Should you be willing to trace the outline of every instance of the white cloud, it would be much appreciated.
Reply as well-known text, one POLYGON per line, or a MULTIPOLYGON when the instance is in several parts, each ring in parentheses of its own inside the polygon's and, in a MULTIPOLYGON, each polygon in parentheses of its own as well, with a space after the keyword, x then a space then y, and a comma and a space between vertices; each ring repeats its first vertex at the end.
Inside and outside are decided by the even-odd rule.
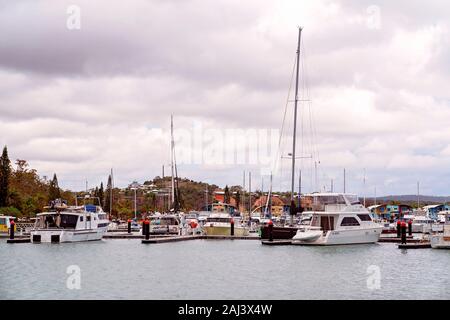
MULTIPOLYGON (((160 174, 162 165, 169 162, 169 116, 174 112, 176 128, 190 130, 197 121, 206 129, 216 129, 223 133, 227 129, 279 129, 294 59, 298 25, 303 26, 301 98, 311 98, 317 134, 316 141, 320 155, 319 184, 328 184, 333 176, 339 186, 343 167, 347 167, 349 187, 361 192, 361 171, 366 168, 370 187, 378 185, 378 193, 404 193, 404 186, 422 179, 432 193, 447 194, 450 185, 441 181, 450 161, 450 92, 449 61, 450 44, 447 3, 428 1, 426 7, 415 2, 378 1, 380 28, 371 28, 368 22, 372 1, 217 1, 211 4, 200 1, 136 1, 124 4, 99 1, 94 5, 88 1, 78 1, 81 11, 81 30, 68 31, 66 27, 68 1, 19 1, 1 4, 0 77, 0 143, 8 144, 12 158, 25 158, 44 175, 57 172, 68 187, 84 188, 85 178, 93 184, 105 180, 110 168, 114 166, 119 185, 135 179, 142 181, 160 174), (309 96, 305 91, 304 82, 309 84, 309 96)), ((255 171, 255 182, 260 168, 256 165, 225 166, 184 164, 179 167, 181 175, 222 185, 241 183, 243 169, 255 171)), ((308 145, 308 103, 302 103, 305 153, 317 152, 308 145)), ((281 171, 274 185, 288 188, 289 162, 283 159, 281 171)), ((305 189, 312 188, 313 162, 304 159, 305 189)), ((292 108, 289 107, 286 135, 292 130, 292 108)), ((283 155, 289 153, 290 143, 287 139, 283 144, 283 155)))

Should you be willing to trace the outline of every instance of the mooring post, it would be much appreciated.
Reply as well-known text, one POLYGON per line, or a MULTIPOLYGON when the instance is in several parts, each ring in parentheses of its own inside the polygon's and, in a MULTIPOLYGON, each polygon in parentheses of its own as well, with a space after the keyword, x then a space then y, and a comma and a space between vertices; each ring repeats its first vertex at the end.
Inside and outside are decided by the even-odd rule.
POLYGON ((408 232, 409 236, 412 236, 412 222, 411 218, 408 222, 408 232))
POLYGON ((407 243, 406 238, 406 223, 404 222, 402 222, 401 227, 401 242, 402 244, 406 244, 407 243))
POLYGON ((11 220, 10 223, 10 239, 13 240, 15 235, 14 236, 15 228, 15 224, 14 220, 11 220))
POLYGON ((150 229, 150 225, 148 220, 146 219, 144 222, 145 235, 145 239, 148 240, 149 240, 150 229))
POLYGON ((131 233, 131 219, 128 219, 127 224, 128 222, 127 229, 129 230, 127 230, 130 235, 131 233))
POLYGON ((273 240, 273 223, 271 219, 268 224, 269 237, 269 241, 272 242, 273 240))
POLYGON ((230 235, 233 236, 234 236, 234 220, 232 217, 230 223, 231 224, 230 231, 230 235))
POLYGON ((399 219, 397 222, 397 237, 400 238, 401 234, 401 222, 399 219))

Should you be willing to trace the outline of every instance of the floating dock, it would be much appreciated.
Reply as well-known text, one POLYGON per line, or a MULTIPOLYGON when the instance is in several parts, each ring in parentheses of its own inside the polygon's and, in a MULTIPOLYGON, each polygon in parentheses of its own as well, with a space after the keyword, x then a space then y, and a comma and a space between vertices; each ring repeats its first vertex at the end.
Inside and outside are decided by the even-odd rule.
POLYGON ((398 247, 400 249, 421 249, 432 248, 430 242, 410 242, 412 243, 403 244, 399 244, 398 247))
POLYGON ((8 238, 7 243, 31 243, 31 239, 28 237, 29 238, 25 238, 9 239, 8 238))
MULTIPOLYGON (((383 243, 401 243, 402 239, 397 237, 380 237, 378 241, 378 242, 383 243)), ((406 239, 407 243, 412 242, 417 242, 420 240, 418 239, 414 239, 413 236, 407 236, 406 239)))
POLYGON ((155 244, 173 242, 177 242, 191 240, 202 240, 200 239, 207 240, 260 240, 260 238, 255 236, 233 236, 209 235, 211 236, 205 235, 192 235, 188 236, 179 236, 159 237, 155 237, 147 240, 143 238, 142 243, 145 244, 155 244))

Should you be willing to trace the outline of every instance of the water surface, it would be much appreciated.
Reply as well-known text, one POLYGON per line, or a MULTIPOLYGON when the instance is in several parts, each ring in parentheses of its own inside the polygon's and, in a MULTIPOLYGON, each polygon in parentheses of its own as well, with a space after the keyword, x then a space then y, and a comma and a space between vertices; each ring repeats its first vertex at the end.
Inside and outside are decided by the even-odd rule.
POLYGON ((426 249, 405 251, 399 250, 395 244, 385 244, 319 247, 284 246, 280 247, 266 247, 256 240, 197 240, 173 243, 142 245, 139 240, 124 240, 120 239, 81 243, 47 244, 7 244, 5 240, 0 240, 0 299, 7 299, 450 299, 450 251, 426 249), (66 269, 71 265, 79 266, 81 273, 81 289, 68 289, 66 283, 69 276, 66 269), (376 282, 369 281, 373 285, 368 287, 368 278, 375 275, 369 267, 374 265, 380 272, 380 289, 376 289, 376 282))

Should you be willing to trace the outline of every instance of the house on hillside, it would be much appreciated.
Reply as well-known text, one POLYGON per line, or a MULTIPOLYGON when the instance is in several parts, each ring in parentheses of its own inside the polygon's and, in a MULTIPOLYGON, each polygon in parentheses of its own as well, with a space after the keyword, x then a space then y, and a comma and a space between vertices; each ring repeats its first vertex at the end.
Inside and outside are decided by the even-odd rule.
POLYGON ((379 204, 381 205, 377 205, 369 206, 368 209, 373 215, 376 218, 391 220, 403 215, 412 213, 412 208, 410 205, 402 204, 398 205, 384 204, 379 204))

